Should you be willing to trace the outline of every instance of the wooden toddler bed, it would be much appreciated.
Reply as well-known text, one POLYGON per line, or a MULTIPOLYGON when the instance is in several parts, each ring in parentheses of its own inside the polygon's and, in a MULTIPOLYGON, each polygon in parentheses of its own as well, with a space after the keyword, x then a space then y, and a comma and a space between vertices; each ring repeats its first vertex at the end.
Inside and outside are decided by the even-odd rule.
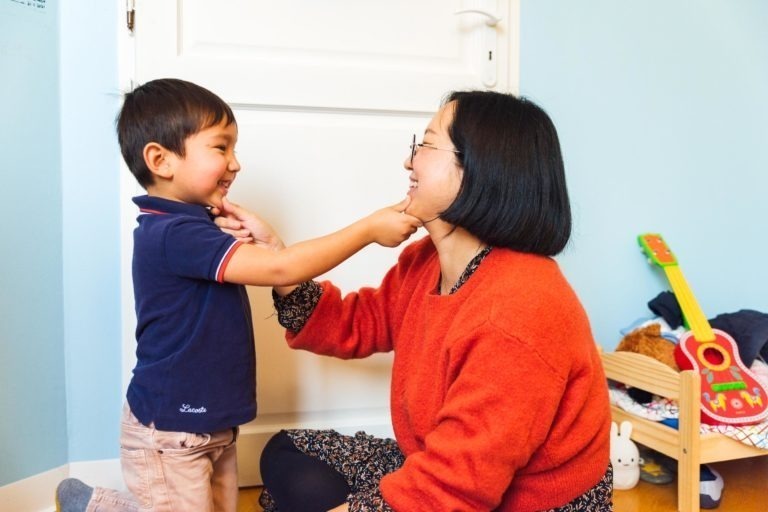
POLYGON ((619 423, 625 419, 633 424, 632 439, 643 445, 678 460, 678 511, 683 512, 699 511, 699 464, 764 455, 768 455, 768 451, 753 447, 718 433, 700 434, 700 406, 699 401, 700 391, 700 376, 693 370, 677 372, 653 358, 632 352, 602 352, 601 356, 607 378, 631 387, 639 388, 657 395, 677 400, 679 405, 679 431, 664 424, 638 417, 612 405, 612 419, 619 423))

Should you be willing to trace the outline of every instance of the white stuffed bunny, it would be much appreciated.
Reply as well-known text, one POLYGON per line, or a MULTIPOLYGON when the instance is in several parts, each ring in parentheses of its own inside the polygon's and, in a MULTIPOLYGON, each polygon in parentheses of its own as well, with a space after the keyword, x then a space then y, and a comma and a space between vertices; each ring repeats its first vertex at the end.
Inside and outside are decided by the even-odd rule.
POLYGON ((611 428, 610 457, 613 468, 613 483, 614 489, 620 490, 633 488, 638 482, 640 474, 640 460, 638 448, 630 438, 632 430, 632 424, 628 421, 623 421, 620 426, 620 431, 616 423, 612 421, 611 428))

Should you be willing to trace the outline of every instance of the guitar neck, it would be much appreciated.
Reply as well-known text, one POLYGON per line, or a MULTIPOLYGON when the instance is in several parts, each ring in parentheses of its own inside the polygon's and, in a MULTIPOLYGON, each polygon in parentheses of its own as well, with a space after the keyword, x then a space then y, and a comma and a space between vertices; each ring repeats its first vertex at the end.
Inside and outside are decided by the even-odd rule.
POLYGON ((679 266, 675 265, 668 265, 663 267, 665 273, 670 283, 690 329, 697 341, 711 341, 716 338, 703 312, 691 290, 679 266))

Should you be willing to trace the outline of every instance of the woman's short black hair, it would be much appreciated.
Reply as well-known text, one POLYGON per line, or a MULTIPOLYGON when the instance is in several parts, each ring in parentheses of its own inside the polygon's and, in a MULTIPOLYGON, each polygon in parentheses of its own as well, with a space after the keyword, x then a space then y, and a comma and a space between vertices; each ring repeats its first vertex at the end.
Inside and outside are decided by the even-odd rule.
POLYGON ((489 245, 549 256, 553 256, 561 252, 569 240, 572 222, 561 151, 555 127, 547 114, 530 100, 492 91, 454 91, 446 97, 443 104, 454 103, 454 116, 448 132, 455 147, 461 153, 456 155, 463 169, 463 178, 457 197, 440 218, 453 225, 462 227, 489 245))
POLYGON ((148 143, 155 142, 182 157, 185 157, 185 140, 196 133, 225 121, 229 125, 236 122, 231 108, 218 96, 205 88, 190 82, 178 79, 163 78, 150 81, 138 87, 126 94, 123 105, 116 119, 118 140, 123 157, 128 167, 141 186, 145 188, 153 183, 153 177, 144 160, 143 150, 148 143))

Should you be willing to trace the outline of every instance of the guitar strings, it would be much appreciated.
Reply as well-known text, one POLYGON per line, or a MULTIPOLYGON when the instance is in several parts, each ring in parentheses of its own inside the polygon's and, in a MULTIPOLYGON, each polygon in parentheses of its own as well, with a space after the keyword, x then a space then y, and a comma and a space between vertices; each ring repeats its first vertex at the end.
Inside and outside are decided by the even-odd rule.
POLYGON ((676 294, 682 310, 689 323, 690 327, 698 341, 709 341, 715 338, 714 334, 687 282, 680 267, 665 267, 664 269, 676 294))

